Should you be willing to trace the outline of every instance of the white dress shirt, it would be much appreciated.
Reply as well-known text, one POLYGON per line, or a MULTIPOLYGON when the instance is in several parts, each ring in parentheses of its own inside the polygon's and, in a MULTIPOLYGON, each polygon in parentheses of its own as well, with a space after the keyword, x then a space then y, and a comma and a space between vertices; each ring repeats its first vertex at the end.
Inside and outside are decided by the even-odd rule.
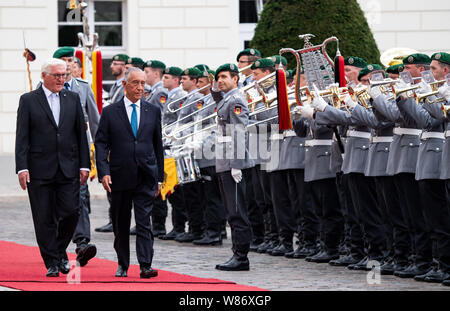
MULTIPOLYGON (((134 103, 125 96, 124 99, 125 108, 127 113, 128 119, 131 125, 131 117, 133 109, 133 108, 131 105, 134 103)), ((137 120, 137 127, 139 130, 140 118, 140 98, 138 101, 133 104, 136 104, 137 120)))

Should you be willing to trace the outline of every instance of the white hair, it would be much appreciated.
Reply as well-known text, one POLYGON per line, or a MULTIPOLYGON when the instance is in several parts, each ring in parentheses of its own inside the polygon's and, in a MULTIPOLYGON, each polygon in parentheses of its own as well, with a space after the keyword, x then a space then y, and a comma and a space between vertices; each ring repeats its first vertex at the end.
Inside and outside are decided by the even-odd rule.
POLYGON ((139 68, 135 67, 131 67, 127 69, 125 73, 124 80, 124 81, 128 82, 129 77, 132 71, 133 72, 144 72, 139 68))
POLYGON ((64 70, 66 70, 67 66, 66 62, 60 59, 54 58, 49 58, 42 64, 41 68, 41 72, 46 74, 50 73, 50 68, 55 66, 59 66, 60 65, 64 67, 64 70))

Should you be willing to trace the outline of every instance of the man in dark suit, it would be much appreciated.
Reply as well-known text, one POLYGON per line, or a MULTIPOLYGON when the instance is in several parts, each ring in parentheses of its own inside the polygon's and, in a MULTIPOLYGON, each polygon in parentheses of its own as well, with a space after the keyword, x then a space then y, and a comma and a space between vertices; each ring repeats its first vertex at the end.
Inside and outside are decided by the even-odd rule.
POLYGON ((16 145, 15 155, 16 163, 16 170, 21 188, 28 191, 36 235, 42 258, 47 268, 47 277, 59 276, 59 270, 66 275, 70 269, 66 251, 76 227, 79 215, 80 185, 85 183, 89 175, 90 163, 84 118, 78 94, 63 89, 66 75, 66 63, 58 59, 49 59, 42 65, 42 85, 37 89, 21 96, 17 116, 16 145))
POLYGON ((157 276, 157 271, 151 268, 153 253, 153 236, 150 219, 154 198, 159 195, 164 175, 164 162, 161 129, 161 113, 159 108, 141 99, 143 95, 145 84, 145 76, 142 70, 132 67, 127 70, 123 82, 126 95, 123 99, 110 105, 103 110, 95 140, 96 160, 99 176, 104 188, 111 193, 112 199, 111 210, 114 233, 115 237, 114 244, 118 259, 117 277, 126 277, 129 264, 130 251, 129 238, 131 215, 131 210, 133 203, 136 225, 136 246, 137 258, 141 269, 140 278, 147 278, 157 276))

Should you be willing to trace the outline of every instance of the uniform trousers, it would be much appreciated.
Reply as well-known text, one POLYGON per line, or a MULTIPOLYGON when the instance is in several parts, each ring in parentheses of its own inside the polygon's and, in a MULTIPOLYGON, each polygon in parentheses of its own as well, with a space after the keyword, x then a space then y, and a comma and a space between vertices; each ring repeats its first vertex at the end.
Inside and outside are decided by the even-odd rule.
POLYGON ((176 185, 174 191, 174 192, 169 195, 167 199, 171 205, 172 209, 171 214, 173 229, 176 232, 185 232, 185 225, 187 221, 186 205, 184 198, 184 189, 182 185, 176 185))
POLYGON ((77 246, 84 245, 89 243, 91 239, 90 226, 90 220, 89 216, 90 210, 90 195, 87 181, 85 184, 80 186, 80 213, 76 228, 74 234, 72 238, 73 243, 76 243, 77 246))

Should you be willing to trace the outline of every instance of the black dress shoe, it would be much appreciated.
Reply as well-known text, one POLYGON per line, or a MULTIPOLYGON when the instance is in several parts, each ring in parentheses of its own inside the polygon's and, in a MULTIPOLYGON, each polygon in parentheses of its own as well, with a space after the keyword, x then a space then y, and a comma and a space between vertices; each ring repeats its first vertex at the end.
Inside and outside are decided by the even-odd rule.
POLYGON ((113 226, 111 222, 109 222, 109 223, 101 227, 97 228, 95 228, 95 231, 98 232, 113 232, 113 226))
POLYGON ((313 256, 319 253, 320 249, 315 246, 306 246, 304 247, 296 250, 292 258, 301 259, 313 256))
POLYGON ((58 267, 60 272, 64 274, 68 274, 70 271, 70 265, 68 260, 66 259, 61 259, 58 267))
POLYGON ((249 269, 249 262, 247 257, 241 257, 234 255, 233 256, 233 257, 225 263, 216 265, 215 269, 226 271, 248 271, 249 269))
POLYGON ((193 241, 193 244, 198 245, 212 245, 210 246, 218 245, 222 245, 222 241, 221 237, 212 238, 207 235, 206 234, 203 238, 199 239, 193 241))
POLYGON ((425 282, 434 283, 441 283, 445 280, 449 279, 450 278, 450 274, 447 272, 440 269, 438 269, 433 272, 434 273, 429 273, 429 274, 425 276, 424 280, 425 282))
POLYGON ((442 282, 442 285, 446 286, 450 286, 450 278, 445 280, 442 282))
POLYGON ((183 243, 192 242, 195 240, 201 239, 203 237, 199 234, 195 234, 190 232, 186 232, 179 235, 175 238, 175 241, 183 243))
POLYGON ((57 266, 50 266, 47 271, 46 276, 47 277, 58 277, 59 275, 59 270, 57 266))
POLYGON ((408 266, 407 262, 402 264, 393 262, 391 261, 392 262, 387 262, 380 266, 380 274, 383 275, 393 275, 395 271, 401 271, 405 270, 408 266))
POLYGON ((91 259, 96 256, 97 251, 96 246, 93 244, 87 244, 87 245, 80 247, 79 246, 76 250, 77 255, 77 259, 76 259, 81 267, 85 266, 88 262, 91 259))
POLYGON ((402 271, 396 271, 395 270, 394 275, 401 278, 412 278, 418 275, 422 275, 428 273, 431 269, 432 271, 432 267, 427 264, 423 264, 419 266, 412 264, 407 268, 402 271))
POLYGON ((309 262, 322 263, 327 263, 332 260, 338 259, 339 257, 339 252, 337 251, 325 251, 323 252, 311 257, 308 258, 310 258, 309 262))
POLYGON ((297 248, 294 250, 290 252, 285 253, 284 256, 287 258, 298 258, 293 256, 295 255, 295 254, 301 251, 301 248, 302 250, 304 246, 301 244, 299 244, 297 248))
POLYGON ((270 255, 273 256, 284 256, 286 253, 293 252, 293 248, 292 245, 290 245, 280 244, 270 252, 270 255))
POLYGON ((321 250, 315 254, 313 254, 309 256, 305 257, 305 260, 309 262, 311 262, 312 259, 317 256, 321 256, 326 252, 323 250, 321 250))
POLYGON ((268 248, 270 245, 270 241, 265 241, 257 248, 256 252, 259 253, 265 253, 268 248))
POLYGON ((140 278, 147 278, 156 277, 158 274, 158 270, 153 269, 150 267, 142 267, 141 265, 140 272, 140 278))
POLYGON ((279 246, 279 242, 278 240, 274 240, 270 242, 265 252, 265 253, 269 254, 273 251, 272 250, 279 246))
POLYGON ((351 270, 356 270, 369 271, 372 270, 367 268, 367 264, 369 260, 370 259, 366 256, 358 262, 353 264, 348 265, 347 268, 351 270))
POLYGON ((136 235, 136 226, 135 226, 131 228, 130 229, 130 235, 136 235))
POLYGON ((127 277, 127 269, 123 267, 120 265, 119 265, 116 272, 115 277, 127 277))
POLYGON ((178 235, 179 235, 184 232, 180 232, 173 230, 168 233, 162 236, 158 236, 159 239, 166 240, 174 240, 177 236, 178 235))
POLYGON ((342 256, 338 259, 329 261, 329 265, 334 266, 347 266, 351 264, 355 264, 359 262, 362 258, 361 257, 357 257, 351 254, 346 255, 342 256))

